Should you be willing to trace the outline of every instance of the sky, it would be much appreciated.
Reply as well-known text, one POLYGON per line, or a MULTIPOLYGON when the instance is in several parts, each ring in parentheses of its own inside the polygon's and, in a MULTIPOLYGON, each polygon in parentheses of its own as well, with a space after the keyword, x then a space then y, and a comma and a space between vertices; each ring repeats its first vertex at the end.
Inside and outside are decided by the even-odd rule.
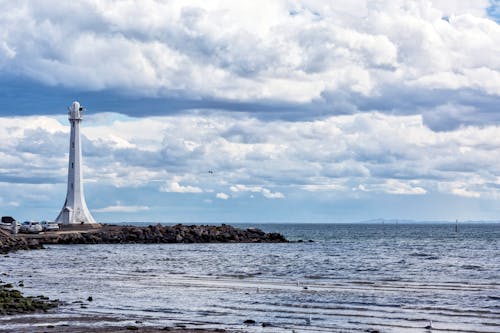
POLYGON ((500 220, 500 0, 338 0, 210 1, 186 0, 156 1, 152 0, 0 1, 0 214, 25 219, 55 219, 65 200, 69 142, 68 106, 76 99, 86 108, 82 125, 84 186, 88 208, 99 222, 289 222, 310 223, 367 221, 373 219, 450 220, 500 220))

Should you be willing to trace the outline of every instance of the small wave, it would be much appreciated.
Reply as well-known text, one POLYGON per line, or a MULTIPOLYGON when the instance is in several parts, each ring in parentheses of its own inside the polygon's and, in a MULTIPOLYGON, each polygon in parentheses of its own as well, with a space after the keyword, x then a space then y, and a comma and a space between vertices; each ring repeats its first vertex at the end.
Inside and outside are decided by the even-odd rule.
POLYGON ((351 283, 361 285, 373 285, 376 283, 372 281, 354 281, 351 283))
POLYGON ((463 265, 459 267, 461 267, 461 268, 469 270, 482 270, 482 267, 478 265, 463 265))
POLYGON ((424 258, 426 260, 437 260, 440 258, 437 256, 429 256, 424 258))
POLYGON ((322 275, 307 275, 305 276, 304 277, 304 278, 309 279, 325 279, 329 277, 322 275))
POLYGON ((256 277, 257 276, 262 275, 262 273, 261 272, 258 272, 254 273, 250 273, 232 274, 223 274, 219 276, 225 277, 241 279, 256 277))
POLYGON ((401 281, 404 279, 400 277, 388 277, 386 278, 381 278, 380 281, 391 282, 396 282, 401 281))
POLYGON ((360 272, 364 272, 366 271, 371 272, 375 272, 381 270, 378 268, 359 268, 354 271, 360 272))
POLYGON ((414 257, 421 258, 425 260, 435 260, 439 259, 439 257, 434 255, 422 252, 415 252, 410 254, 409 255, 409 256, 414 257))

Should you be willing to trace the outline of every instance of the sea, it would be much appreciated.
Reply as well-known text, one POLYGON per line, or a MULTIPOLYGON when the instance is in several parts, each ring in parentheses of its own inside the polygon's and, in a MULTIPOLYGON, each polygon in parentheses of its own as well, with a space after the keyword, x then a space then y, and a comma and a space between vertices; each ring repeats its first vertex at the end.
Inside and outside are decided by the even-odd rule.
MULTIPOLYGON (((292 242, 279 244, 145 244, 109 245, 53 245, 38 251, 20 251, 3 256, 0 261, 1 280, 24 286, 17 288, 27 295, 44 295, 64 301, 58 315, 115 316, 119 321, 136 325, 205 328, 218 328, 248 332, 500 332, 500 223, 481 223, 459 224, 457 229, 455 223, 424 223, 416 224, 379 223, 375 224, 256 224, 234 225, 241 228, 256 227, 268 232, 280 232, 292 242)), ((14 331, 24 323, 8 324, 0 317, 0 325, 8 325, 14 331)))

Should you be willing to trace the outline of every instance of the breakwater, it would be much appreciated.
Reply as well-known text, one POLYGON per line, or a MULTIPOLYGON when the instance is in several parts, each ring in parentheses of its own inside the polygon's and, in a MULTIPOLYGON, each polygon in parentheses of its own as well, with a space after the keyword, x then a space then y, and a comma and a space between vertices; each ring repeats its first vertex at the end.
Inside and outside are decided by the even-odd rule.
POLYGON ((33 240, 22 237, 17 237, 12 235, 8 232, 0 229, 0 254, 4 254, 12 251, 21 250, 38 249, 42 248, 41 243, 37 240, 33 240))
POLYGON ((103 224, 100 228, 81 230, 65 230, 57 232, 47 232, 39 234, 19 234, 14 236, 4 232, 0 236, 0 251, 4 253, 11 251, 23 249, 34 249, 41 248, 45 244, 93 244, 168 243, 274 243, 287 242, 286 238, 278 233, 266 233, 256 228, 241 229, 228 225, 215 226, 209 225, 183 225, 179 224, 174 226, 152 225, 144 227, 140 226, 128 226, 103 224))

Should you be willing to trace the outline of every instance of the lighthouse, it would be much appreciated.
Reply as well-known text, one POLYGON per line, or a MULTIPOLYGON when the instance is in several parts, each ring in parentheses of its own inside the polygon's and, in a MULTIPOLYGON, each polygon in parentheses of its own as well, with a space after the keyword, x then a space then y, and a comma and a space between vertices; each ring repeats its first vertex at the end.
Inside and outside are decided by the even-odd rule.
POLYGON ((61 211, 56 219, 57 223, 66 225, 83 224, 97 224, 87 207, 84 195, 82 172, 82 158, 80 132, 80 127, 83 109, 77 100, 68 108, 69 120, 71 126, 69 152, 67 191, 66 199, 61 211))

